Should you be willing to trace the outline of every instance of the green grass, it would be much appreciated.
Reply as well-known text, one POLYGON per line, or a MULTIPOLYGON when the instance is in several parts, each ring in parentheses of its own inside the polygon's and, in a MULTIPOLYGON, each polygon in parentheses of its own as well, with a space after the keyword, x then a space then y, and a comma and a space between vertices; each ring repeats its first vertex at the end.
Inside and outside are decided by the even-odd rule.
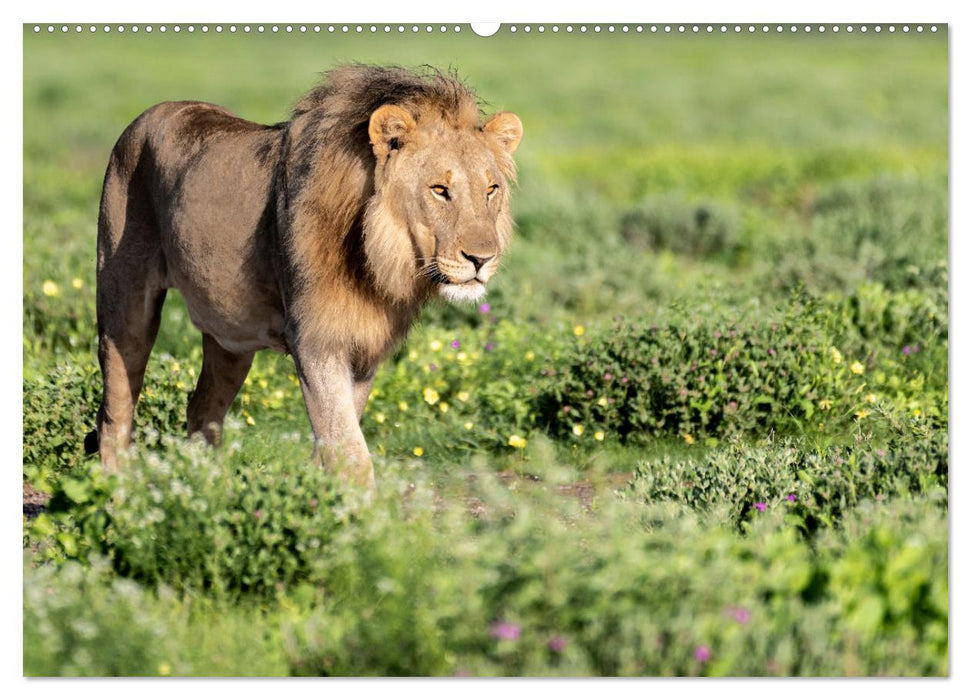
POLYGON ((24 480, 53 496, 44 515, 25 523, 24 671, 31 675, 947 675, 948 298, 947 293, 947 36, 813 36, 500 35, 487 39, 462 35, 38 35, 24 34, 24 480), (278 122, 320 72, 344 60, 454 67, 494 109, 514 109, 525 123, 514 206, 518 233, 504 267, 490 287, 490 312, 432 304, 400 352, 381 369, 363 423, 380 487, 368 503, 311 469, 309 427, 290 358, 262 353, 230 412, 224 448, 209 451, 183 440, 185 410, 201 361, 201 344, 178 294, 170 293, 138 412, 137 448, 123 474, 107 476, 81 450, 99 401, 94 286, 97 205, 108 152, 123 128, 150 104, 171 99, 211 100, 255 121, 278 122))

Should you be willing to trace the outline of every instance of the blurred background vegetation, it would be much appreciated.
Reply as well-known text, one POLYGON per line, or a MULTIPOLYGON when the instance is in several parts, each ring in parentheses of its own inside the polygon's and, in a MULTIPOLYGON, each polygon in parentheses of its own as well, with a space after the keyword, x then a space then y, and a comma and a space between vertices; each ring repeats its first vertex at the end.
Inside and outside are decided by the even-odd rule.
POLYGON ((44 514, 25 522, 25 674, 314 674, 937 675, 947 673, 947 393, 948 79, 946 34, 686 35, 543 33, 385 33, 245 33, 239 32, 38 33, 24 27, 24 492, 53 494, 44 514), (483 308, 431 305, 401 351, 380 372, 363 425, 378 467, 379 495, 372 506, 358 505, 323 475, 307 472, 309 428, 289 357, 262 354, 231 411, 225 449, 207 452, 178 438, 201 359, 200 342, 177 293, 170 292, 138 415, 139 445, 128 472, 106 476, 81 451, 99 399, 94 297, 96 219, 102 177, 113 141, 142 110, 162 100, 196 99, 218 103, 253 121, 276 123, 326 69, 346 61, 452 68, 480 93, 485 111, 513 110, 525 124, 514 203, 517 238, 483 308))

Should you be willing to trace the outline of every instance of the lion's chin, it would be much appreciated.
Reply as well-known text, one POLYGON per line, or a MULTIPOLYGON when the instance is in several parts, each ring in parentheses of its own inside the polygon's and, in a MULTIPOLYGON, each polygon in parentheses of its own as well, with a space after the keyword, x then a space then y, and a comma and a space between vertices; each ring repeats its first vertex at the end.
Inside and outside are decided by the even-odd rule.
POLYGON ((474 279, 467 282, 459 284, 446 283, 438 285, 438 291, 443 298, 453 303, 473 303, 481 299, 485 294, 485 285, 477 280, 474 279))

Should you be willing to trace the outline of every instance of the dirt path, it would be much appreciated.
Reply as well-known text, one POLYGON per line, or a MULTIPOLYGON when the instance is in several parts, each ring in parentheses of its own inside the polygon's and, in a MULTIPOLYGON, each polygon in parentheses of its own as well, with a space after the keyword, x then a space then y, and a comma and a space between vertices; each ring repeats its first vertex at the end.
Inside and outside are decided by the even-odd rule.
POLYGON ((35 490, 28 482, 23 482, 23 515, 28 518, 34 518, 43 510, 51 495, 35 490))

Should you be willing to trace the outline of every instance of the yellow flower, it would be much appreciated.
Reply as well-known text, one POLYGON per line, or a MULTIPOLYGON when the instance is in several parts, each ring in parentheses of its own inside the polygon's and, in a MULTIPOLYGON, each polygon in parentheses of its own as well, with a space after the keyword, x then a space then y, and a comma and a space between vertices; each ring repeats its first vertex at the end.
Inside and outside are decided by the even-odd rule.
POLYGON ((858 361, 851 363, 850 370, 853 374, 862 374, 865 369, 863 364, 858 361))
POLYGON ((515 434, 510 436, 508 443, 508 445, 518 449, 523 449, 527 443, 527 439, 515 434))
POLYGON ((683 434, 683 438, 686 443, 690 445, 695 443, 695 439, 689 434, 683 434))
POLYGON ((834 364, 840 364, 842 361, 842 355, 838 349, 832 346, 830 349, 831 358, 834 364))
POLYGON ((574 424, 572 428, 573 435, 580 436, 584 433, 584 426, 581 424, 574 424))
POLYGON ((385 414, 379 412, 375 416, 375 420, 380 424, 384 423, 386 419, 386 418, 385 414))
POLYGON ((916 408, 913 410, 913 414, 915 418, 919 418, 922 414, 922 412, 920 408, 916 408))
POLYGON ((470 430, 474 427, 472 422, 466 422, 465 424, 464 422, 464 427, 466 430, 470 430))
POLYGON ((409 409, 409 405, 405 402, 404 401, 400 401, 399 403, 398 401, 398 409, 403 412, 408 410, 409 409))
POLYGON ((470 396, 468 392, 466 391, 462 391, 458 392, 457 397, 460 401, 465 402, 469 400, 470 396))
POLYGON ((71 283, 72 287, 77 290, 80 290, 83 286, 83 282, 84 281, 79 278, 74 278, 71 283))
POLYGON ((832 405, 832 399, 823 399, 818 402, 820 409, 825 410, 829 410, 832 405))
POLYGON ((251 415, 246 415, 246 421, 247 425, 253 426, 255 425, 255 421, 251 415))
POLYGON ((258 380, 258 384, 261 388, 265 388, 264 389, 268 387, 268 381, 265 379, 260 379, 258 380))
POLYGON ((42 291, 44 295, 50 297, 54 297, 59 296, 60 292, 59 286, 51 280, 46 280, 42 286, 42 291))
POLYGON ((423 456, 424 452, 423 448, 419 446, 416 446, 413 450, 413 454, 418 457, 419 457, 423 456))
POLYGON ((163 662, 158 665, 158 675, 163 676, 167 676, 171 675, 171 665, 165 662, 163 662))
POLYGON ((525 352, 525 359, 530 362, 534 360, 535 358, 535 354, 532 350, 525 352))
POLYGON ((426 402, 430 405, 435 405, 439 400, 440 396, 436 390, 430 387, 426 387, 423 391, 423 397, 426 402))
POLYGON ((464 351, 460 351, 456 356, 456 360, 460 363, 465 363, 468 359, 468 354, 464 351))
POLYGON ((608 399, 605 397, 601 397, 597 402, 599 406, 604 407, 608 406, 608 399))
POLYGON ((575 336, 579 337, 584 335, 585 331, 585 327, 581 325, 577 325, 573 328, 573 332, 575 336))
POLYGON ((605 436, 603 431, 596 431, 594 435, 595 440, 599 441, 603 441, 605 436))
POLYGON ((418 355, 416 351, 412 350, 408 353, 408 359, 413 362, 417 360, 418 359, 418 355))
POLYGON ((867 394, 864 398, 866 402, 871 403, 871 404, 876 402, 877 398, 875 394, 871 393, 867 394))
POLYGON ((446 413, 450 409, 449 405, 445 402, 441 402, 439 405, 439 408, 442 413, 446 413))
POLYGON ((857 419, 863 419, 867 417, 870 413, 869 411, 865 409, 861 409, 855 413, 857 419))
POLYGON ((181 367, 180 363, 176 361, 172 363, 171 371, 174 373, 177 373, 181 371, 181 367))
POLYGON ((437 339, 430 342, 430 349, 434 352, 440 351, 442 347, 442 343, 437 339))

